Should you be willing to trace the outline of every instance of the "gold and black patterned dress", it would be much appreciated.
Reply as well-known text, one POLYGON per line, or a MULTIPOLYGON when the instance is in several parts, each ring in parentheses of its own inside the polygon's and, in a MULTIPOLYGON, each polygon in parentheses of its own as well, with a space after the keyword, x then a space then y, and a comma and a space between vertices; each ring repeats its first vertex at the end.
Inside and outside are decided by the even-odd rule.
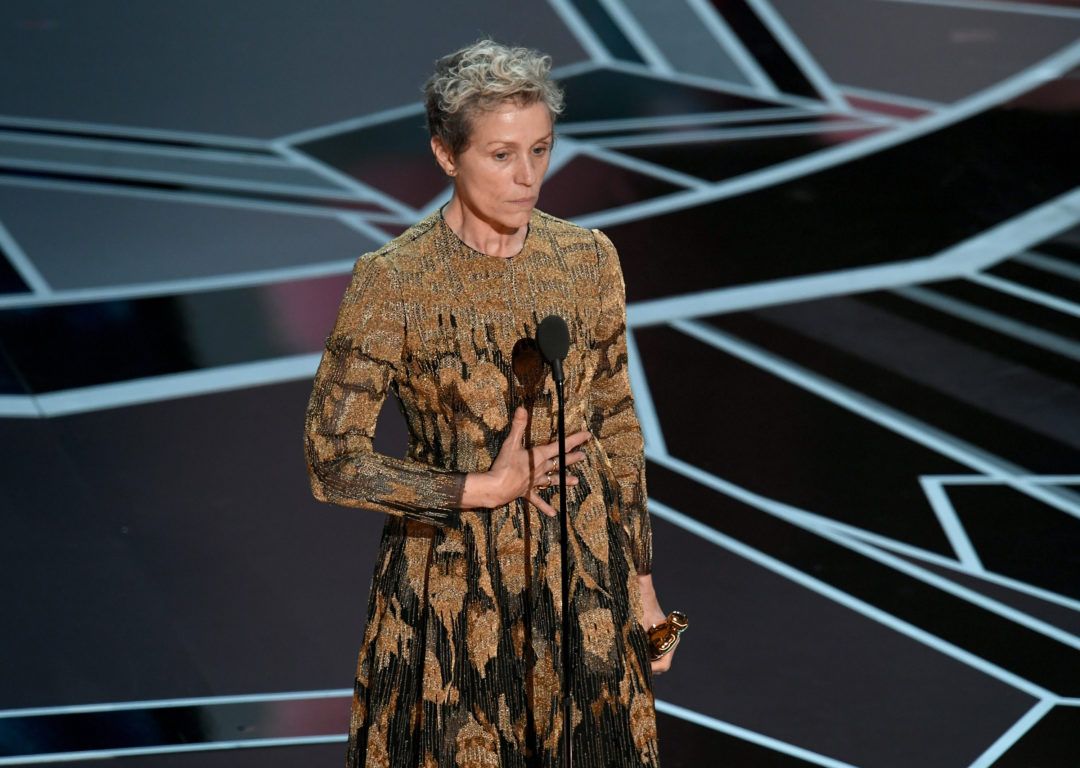
MULTIPOLYGON (((522 252, 510 258, 489 257, 466 246, 436 212, 380 249, 359 258, 321 361, 306 415, 306 455, 314 496, 323 501, 387 513, 376 565, 355 682, 346 765, 505 768, 560 765, 561 568, 559 522, 520 500, 494 509, 458 509, 466 472, 488 470, 508 431, 513 407, 522 403, 531 411, 527 439, 534 446, 557 437, 554 385, 531 340, 541 318, 558 313, 569 325, 572 346, 565 362, 566 432, 590 429, 584 460, 568 468, 581 482, 569 488, 571 595, 575 765, 585 768, 658 765, 654 704, 637 575, 651 570, 651 535, 646 503, 642 436, 633 406, 627 369, 624 286, 617 253, 604 235, 534 211, 522 252), (399 397, 411 439, 403 460, 372 451, 376 417, 389 390, 399 397)), ((558 509, 558 489, 542 493, 558 509)))

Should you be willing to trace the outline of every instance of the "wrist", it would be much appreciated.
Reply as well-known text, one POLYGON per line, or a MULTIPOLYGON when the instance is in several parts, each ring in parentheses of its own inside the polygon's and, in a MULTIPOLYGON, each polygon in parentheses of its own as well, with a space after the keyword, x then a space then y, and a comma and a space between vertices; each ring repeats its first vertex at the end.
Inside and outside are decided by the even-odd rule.
POLYGON ((653 584, 651 574, 638 574, 638 582, 643 615, 643 622, 646 626, 657 623, 663 620, 665 616, 660 606, 653 584))
POLYGON ((503 492, 498 478, 490 472, 471 472, 467 474, 462 499, 462 505, 467 508, 494 508, 505 504, 508 500, 503 492))

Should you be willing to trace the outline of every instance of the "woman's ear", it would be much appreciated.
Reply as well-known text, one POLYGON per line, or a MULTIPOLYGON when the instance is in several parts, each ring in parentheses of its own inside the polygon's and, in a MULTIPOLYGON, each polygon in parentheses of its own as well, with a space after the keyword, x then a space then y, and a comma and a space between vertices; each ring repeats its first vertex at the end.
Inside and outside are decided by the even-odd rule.
POLYGON ((439 137, 432 137, 430 144, 431 148, 436 160, 445 173, 449 176, 453 177, 456 173, 456 166, 449 150, 439 137))

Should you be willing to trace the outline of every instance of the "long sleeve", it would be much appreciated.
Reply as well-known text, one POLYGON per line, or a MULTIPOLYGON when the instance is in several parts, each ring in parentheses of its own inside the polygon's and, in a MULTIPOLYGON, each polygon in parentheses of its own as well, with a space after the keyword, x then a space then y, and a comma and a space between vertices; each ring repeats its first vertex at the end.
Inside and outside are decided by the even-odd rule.
POLYGON ((306 413, 305 428, 305 453, 313 495, 320 501, 400 515, 436 525, 447 524, 457 513, 465 483, 465 474, 375 452, 372 447, 376 421, 391 380, 401 363, 405 337, 405 314, 393 267, 385 256, 370 253, 358 258, 317 372, 306 413))
POLYGON ((596 368, 591 388, 590 430, 600 442, 611 463, 617 481, 622 523, 628 537, 636 569, 641 574, 651 573, 652 564, 652 538, 647 503, 645 476, 644 441, 635 411, 628 370, 626 330, 625 286, 617 254, 610 240, 599 230, 593 230, 598 244, 600 303, 599 321, 595 333, 596 368))

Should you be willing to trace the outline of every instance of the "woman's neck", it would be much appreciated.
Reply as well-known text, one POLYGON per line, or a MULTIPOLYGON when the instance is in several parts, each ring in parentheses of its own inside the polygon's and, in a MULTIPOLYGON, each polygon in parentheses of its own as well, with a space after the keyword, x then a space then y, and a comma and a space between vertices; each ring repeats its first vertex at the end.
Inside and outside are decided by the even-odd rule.
POLYGON ((442 210, 443 219, 455 234, 470 248, 490 256, 504 258, 512 257, 521 251, 528 233, 528 225, 513 229, 503 229, 479 216, 466 205, 455 194, 442 210))

